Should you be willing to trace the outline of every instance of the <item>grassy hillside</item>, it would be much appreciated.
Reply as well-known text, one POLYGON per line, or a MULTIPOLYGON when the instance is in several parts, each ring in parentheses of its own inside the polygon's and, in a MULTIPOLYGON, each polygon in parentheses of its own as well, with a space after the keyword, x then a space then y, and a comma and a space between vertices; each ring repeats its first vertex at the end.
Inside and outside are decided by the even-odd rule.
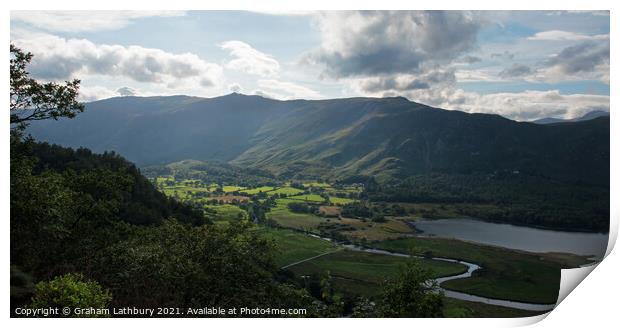
POLYGON ((588 121, 549 125, 515 122, 496 115, 466 113, 433 108, 401 98, 357 98, 311 101, 279 101, 254 96, 232 95, 209 99, 184 97, 126 97, 109 99, 88 104, 85 113, 74 119, 57 122, 39 122, 28 129, 36 138, 60 143, 67 146, 86 146, 96 151, 115 150, 140 165, 160 164, 189 159, 230 162, 263 169, 282 176, 303 177, 371 175, 383 180, 432 172, 457 173, 514 171, 568 181, 578 181, 603 185, 609 185, 609 118, 599 118, 588 121))
MULTIPOLYGON (((363 296, 375 296, 382 291, 382 284, 385 279, 397 276, 401 267, 408 259, 406 258, 353 251, 343 250, 292 266, 290 270, 299 275, 320 275, 327 271, 335 278, 336 287, 346 293, 363 296)), ((466 271, 466 267, 460 264, 431 260, 421 260, 421 265, 433 271, 434 278, 458 274, 466 271)))
MULTIPOLYGON (((545 125, 514 121, 495 115, 466 113, 429 107, 400 98, 356 98, 310 101, 279 101, 255 96, 231 95, 209 99, 185 97, 124 97, 88 103, 86 112, 73 120, 35 123, 28 129, 35 137, 72 146, 83 145, 98 151, 114 150, 145 167, 144 171, 149 177, 171 175, 183 179, 196 179, 230 189, 239 186, 248 187, 239 192, 251 195, 261 192, 275 194, 285 180, 307 181, 360 182, 366 185, 366 193, 359 198, 396 202, 462 203, 460 214, 491 220, 569 230, 607 231, 609 218, 609 116, 585 121, 545 125), (479 211, 481 204, 494 211, 479 211)), ((284 189, 284 193, 298 200, 322 202, 321 190, 305 195, 293 195, 296 190, 284 189)), ((350 203, 348 195, 329 195, 338 206, 350 203)))

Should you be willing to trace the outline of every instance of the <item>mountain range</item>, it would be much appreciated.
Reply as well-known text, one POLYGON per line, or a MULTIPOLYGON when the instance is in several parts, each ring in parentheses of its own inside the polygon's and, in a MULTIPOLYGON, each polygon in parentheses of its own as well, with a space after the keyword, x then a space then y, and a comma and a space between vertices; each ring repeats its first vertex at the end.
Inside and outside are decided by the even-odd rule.
POLYGON ((27 131, 36 139, 73 147, 87 147, 97 152, 114 151, 141 166, 164 164, 187 159, 224 162, 268 171, 281 177, 325 177, 338 179, 354 176, 372 176, 384 181, 397 180, 411 175, 431 173, 478 173, 513 172, 567 181, 609 186, 609 117, 557 124, 540 124, 514 121, 497 115, 468 113, 431 107, 399 97, 387 98, 356 98, 321 100, 295 100, 283 101, 234 93, 223 97, 207 98, 180 96, 156 97, 118 97, 87 103, 85 112, 72 119, 64 119, 59 122, 41 121, 31 125, 27 131))
POLYGON ((557 123, 576 122, 585 121, 593 119, 600 117, 609 117, 610 113, 605 111, 597 110, 589 112, 580 117, 572 119, 564 119, 548 117, 539 119, 532 121, 532 123, 543 124, 553 124, 557 123))

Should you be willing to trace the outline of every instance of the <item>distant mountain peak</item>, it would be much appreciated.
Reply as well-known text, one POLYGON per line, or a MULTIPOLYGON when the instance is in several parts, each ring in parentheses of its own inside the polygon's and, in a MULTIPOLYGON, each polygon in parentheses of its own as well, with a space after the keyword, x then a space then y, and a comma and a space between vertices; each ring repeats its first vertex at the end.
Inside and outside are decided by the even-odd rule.
POLYGON ((595 110, 590 112, 589 112, 582 116, 579 120, 585 120, 594 119, 599 117, 610 116, 610 113, 606 111, 599 110, 595 110))
POLYGON ((554 124, 558 123, 577 122, 585 121, 595 119, 601 117, 606 117, 611 116, 609 112, 601 110, 594 110, 587 113, 580 117, 571 119, 554 118, 552 117, 543 118, 532 121, 530 123, 543 124, 554 124))
POLYGON ((231 92, 231 93, 221 96, 218 97, 259 97, 261 96, 255 95, 251 95, 245 94, 238 92, 231 92))

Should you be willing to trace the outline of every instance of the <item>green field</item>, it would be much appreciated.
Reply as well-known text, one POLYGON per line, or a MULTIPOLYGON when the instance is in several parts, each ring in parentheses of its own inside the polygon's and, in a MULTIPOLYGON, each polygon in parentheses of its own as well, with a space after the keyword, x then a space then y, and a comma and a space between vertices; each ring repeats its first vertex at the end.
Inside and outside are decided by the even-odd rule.
MULTIPOLYGON (((378 241, 371 243, 374 247, 401 252, 407 252, 413 247, 420 252, 426 252, 436 256, 460 259, 481 265, 484 268, 476 272, 473 277, 445 282, 442 287, 475 295, 494 298, 536 303, 552 303, 556 301, 558 291, 561 268, 574 267, 586 262, 584 258, 576 256, 540 255, 447 239, 429 238, 405 238, 403 239, 378 241)), ((287 204, 302 201, 315 204, 324 202, 323 197, 317 194, 300 194, 303 190, 288 186, 278 187, 263 186, 241 191, 252 196, 262 191, 268 194, 288 194, 288 198, 276 200, 276 206, 267 213, 267 217, 281 227, 313 232, 319 232, 320 223, 351 225, 354 229, 342 233, 356 240, 379 240, 407 232, 406 226, 384 231, 390 221, 375 226, 371 223, 359 221, 341 220, 331 221, 309 213, 294 213, 288 209, 287 204)), ((338 285, 343 289, 353 292, 357 290, 371 294, 377 290, 378 283, 377 279, 383 279, 385 274, 393 274, 398 266, 396 262, 403 260, 391 257, 382 264, 383 270, 376 270, 380 265, 376 263, 368 263, 372 258, 368 257, 362 260, 363 264, 342 258, 351 252, 340 252, 295 266, 295 270, 307 270, 311 271, 332 270, 338 285)), ((278 257, 278 264, 289 264, 305 257, 311 257, 330 247, 329 243, 320 248, 317 244, 323 241, 292 232, 271 232, 269 235, 282 245, 283 254, 278 257)), ((215 185, 201 185, 198 180, 189 180, 177 181, 171 186, 166 185, 175 180, 171 177, 158 177, 156 180, 165 194, 184 200, 196 200, 195 193, 215 191, 215 185)), ((441 206, 425 204, 402 204, 416 216, 450 216, 454 210, 451 206, 441 206)), ((207 206, 217 211, 213 220, 217 223, 234 222, 241 217, 246 218, 247 214, 234 204, 207 206)), ((337 205, 342 205, 355 201, 353 198, 331 197, 329 201, 337 205)), ((222 187, 225 192, 239 191, 243 187, 232 185, 227 185, 222 187)), ((304 185, 334 189, 327 183, 308 183, 304 185)))
MULTIPOLYGON (((296 275, 322 275, 328 270, 334 278, 335 287, 343 293, 364 296, 371 296, 379 294, 382 289, 381 285, 385 279, 397 276, 400 269, 410 259, 401 257, 347 250, 343 250, 289 267, 296 275)), ((465 271, 466 267, 460 264, 425 259, 419 261, 425 267, 431 269, 436 277, 458 274, 465 271)))
POLYGON ((262 186, 262 187, 253 188, 251 189, 247 189, 243 190, 243 193, 245 193, 249 195, 252 195, 257 194, 261 192, 267 192, 276 189, 275 187, 266 186, 262 186))
POLYGON ((234 186, 226 185, 222 187, 222 190, 227 193, 230 192, 232 192, 242 190, 245 188, 240 186, 234 186))
POLYGON ((234 222, 239 220, 240 216, 247 220, 247 214, 245 211, 234 205, 226 204, 221 205, 209 205, 204 207, 207 208, 215 209, 217 213, 213 221, 234 222))
POLYGON ((163 189, 164 194, 171 197, 174 197, 181 200, 190 200, 195 198, 193 194, 200 192, 209 192, 213 190, 213 187, 196 187, 190 186, 176 185, 171 187, 165 186, 163 189))
POLYGON ((522 310, 476 302, 465 301, 444 297, 444 309, 443 311, 444 317, 453 318, 500 318, 523 317, 536 316, 545 312, 537 312, 522 310))
POLYGON ((326 221, 326 220, 315 215, 304 213, 293 213, 288 209, 287 204, 292 202, 296 202, 299 200, 287 199, 276 199, 276 207, 272 208, 270 212, 267 212, 267 218, 274 220, 279 225, 283 227, 307 231, 311 231, 316 232, 319 224, 326 221))
POLYGON ((336 224, 341 223, 356 229, 349 231, 344 231, 342 234, 358 242, 360 242, 364 240, 369 242, 390 239, 395 239, 404 237, 404 234, 409 234, 414 232, 412 228, 403 221, 389 218, 384 222, 379 223, 371 222, 365 222, 360 220, 347 218, 342 218, 339 220, 335 220, 332 222, 336 224))
POLYGON ((276 245, 276 262, 280 267, 287 265, 328 252, 337 250, 338 249, 333 243, 301 233, 283 229, 267 228, 260 228, 258 231, 268 239, 274 241, 276 245))
POLYGON ((317 203, 321 203, 325 201, 325 199, 321 196, 317 194, 304 194, 300 195, 288 197, 290 199, 299 200, 309 202, 317 203))
POLYGON ((332 197, 330 196, 329 198, 330 202, 336 205, 344 205, 346 204, 355 202, 355 200, 354 199, 346 198, 332 197))
MULTIPOLYGON (((287 205, 292 202, 305 202, 316 205, 326 200, 318 194, 300 194, 305 191, 286 184, 279 187, 264 186, 248 189, 235 185, 225 185, 222 190, 226 193, 239 191, 248 195, 255 195, 262 191, 268 195, 286 194, 287 198, 276 199, 276 206, 266 213, 267 217, 281 227, 318 233, 320 223, 322 232, 331 225, 353 227, 340 233, 348 238, 371 243, 373 247, 400 252, 408 252, 413 248, 418 252, 436 256, 460 259, 478 264, 484 267, 470 278, 448 281, 442 287, 471 294, 494 298, 536 303, 552 303, 556 301, 560 276, 560 268, 575 267, 587 262, 585 258, 571 255, 526 253, 454 240, 434 238, 406 238, 391 240, 383 239, 398 238, 412 231, 404 221, 391 218, 381 224, 363 220, 322 218, 313 214, 291 212, 287 205)), ((277 228, 257 227, 257 231, 276 244, 275 262, 279 267, 295 264, 287 268, 298 276, 321 275, 330 270, 336 290, 347 295, 373 297, 381 292, 384 279, 395 276, 406 258, 344 250, 330 242, 305 235, 295 231, 277 228), (316 256, 320 256, 305 262, 296 263, 316 256)), ((519 317, 537 315, 538 313, 446 298, 444 302, 444 316, 449 317, 519 317)), ((217 184, 206 185, 197 180, 176 181, 170 176, 156 178, 156 183, 164 193, 182 200, 200 200, 196 193, 215 191, 217 184)), ((453 217, 457 209, 451 205, 401 203, 406 209, 411 218, 422 217, 453 217)), ((234 204, 204 206, 217 212, 211 216, 216 224, 230 224, 242 218, 247 219, 247 213, 234 204)), ((464 271, 465 267, 459 264, 424 259, 420 262, 434 271, 436 276, 452 275, 464 271)), ((361 188, 335 188, 326 183, 311 182, 303 184, 306 188, 315 187, 323 188, 332 195, 345 192, 360 192, 361 188)), ((357 200, 351 198, 329 196, 330 203, 341 206, 357 200)))
POLYGON ((158 184, 163 183, 170 181, 175 182, 174 177, 170 176, 159 176, 155 178, 155 182, 158 184))
POLYGON ((215 191, 217 187, 216 183, 211 185, 204 184, 199 180, 188 179, 180 181, 176 181, 173 177, 168 176, 166 177, 156 177, 156 183, 159 189, 165 194, 170 197, 173 197, 184 201, 195 200, 200 197, 194 195, 202 192, 206 193, 215 191))
POLYGON ((328 188, 332 186, 328 183, 320 182, 309 182, 307 183, 303 183, 303 186, 306 187, 313 187, 324 188, 328 188))
POLYGON ((479 264, 483 267, 470 278, 449 281, 441 285, 446 288, 486 297, 536 303, 555 303, 558 295, 561 268, 575 267, 586 262, 585 258, 577 256, 559 256, 512 251, 507 249, 476 244, 451 239, 429 238, 405 238, 407 239, 389 240, 373 243, 374 247, 397 252, 407 252, 413 248, 419 252, 429 252, 434 256, 445 257, 459 259, 479 264))
POLYGON ((288 196, 296 195, 301 193, 304 191, 303 190, 291 187, 281 187, 283 188, 278 188, 278 189, 267 192, 268 195, 277 194, 285 194, 288 196))

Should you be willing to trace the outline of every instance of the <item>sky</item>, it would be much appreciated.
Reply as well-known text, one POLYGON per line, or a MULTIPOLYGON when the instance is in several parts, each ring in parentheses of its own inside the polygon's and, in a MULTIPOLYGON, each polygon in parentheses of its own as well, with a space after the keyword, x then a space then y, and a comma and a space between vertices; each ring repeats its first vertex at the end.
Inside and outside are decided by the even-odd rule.
POLYGON ((35 55, 29 69, 33 77, 42 81, 63 81, 76 78, 82 80, 80 100, 91 101, 118 96, 188 95, 206 97, 216 97, 234 92, 259 95, 276 99, 312 99, 401 96, 417 102, 446 109, 498 114, 515 120, 526 121, 545 117, 576 118, 594 110, 609 111, 610 77, 609 11, 299 11, 277 12, 209 11, 11 11, 10 42, 35 55))

